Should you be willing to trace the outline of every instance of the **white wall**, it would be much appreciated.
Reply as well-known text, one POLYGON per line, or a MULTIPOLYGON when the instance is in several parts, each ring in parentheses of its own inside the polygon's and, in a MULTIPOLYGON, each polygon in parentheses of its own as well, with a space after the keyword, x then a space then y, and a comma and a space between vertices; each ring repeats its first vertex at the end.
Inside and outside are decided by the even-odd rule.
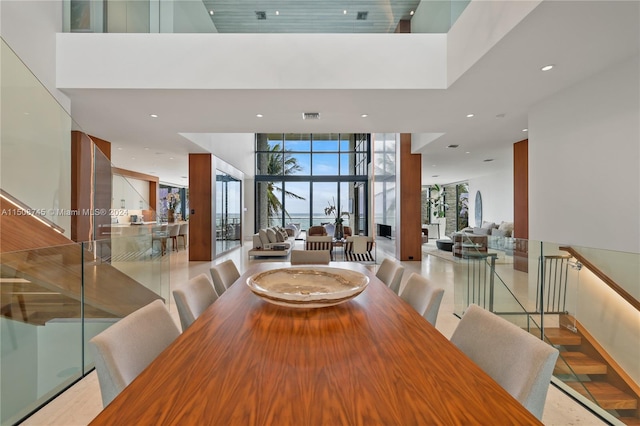
POLYGON ((640 89, 638 56, 631 60, 608 69, 541 102, 533 107, 529 116, 529 235, 532 240, 548 241, 580 246, 640 253, 640 222, 638 215, 640 208, 640 89))
POLYGON ((57 34, 57 82, 59 88, 121 88, 244 89, 344 89, 386 88, 391 89, 425 89, 446 87, 446 35, 441 34, 76 34, 57 34), (380 67, 380 57, 395 65, 391 67, 380 67), (357 66, 337 66, 337 64, 357 64, 357 66))
POLYGON ((182 136, 240 170, 247 176, 253 177, 255 173, 255 134, 251 133, 217 133, 213 134, 207 133, 181 133, 182 136))
POLYGON ((62 31, 63 19, 63 4, 61 0, 1 0, 0 5, 0 33, 2 37, 49 91, 68 112, 70 108, 70 99, 56 88, 55 66, 56 62, 56 41, 55 34, 62 31))
POLYGON ((447 81, 450 86, 476 62, 483 56, 500 40, 540 4, 543 0, 494 1, 472 0, 451 28, 447 35, 447 81))
POLYGON ((513 160, 504 166, 511 166, 497 171, 493 174, 480 177, 469 180, 469 226, 482 226, 475 222, 475 199, 477 190, 481 192, 483 210, 482 221, 493 222, 499 225, 502 222, 513 222, 513 206, 514 202, 513 193, 513 160))

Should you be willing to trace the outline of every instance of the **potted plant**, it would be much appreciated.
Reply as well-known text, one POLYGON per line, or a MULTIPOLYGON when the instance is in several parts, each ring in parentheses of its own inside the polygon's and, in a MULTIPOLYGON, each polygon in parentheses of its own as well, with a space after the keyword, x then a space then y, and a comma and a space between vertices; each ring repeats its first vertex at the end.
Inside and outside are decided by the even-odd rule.
POLYGON ((343 212, 339 214, 336 207, 335 198, 333 198, 333 204, 330 202, 328 202, 328 207, 325 207, 324 211, 326 216, 334 216, 334 238, 338 239, 342 239, 344 236, 343 220, 344 221, 343 217, 349 217, 349 212, 343 212))
POLYGON ((167 202, 167 222, 175 222, 175 210, 178 206, 180 202, 180 197, 179 193, 175 193, 169 192, 164 200, 167 202))

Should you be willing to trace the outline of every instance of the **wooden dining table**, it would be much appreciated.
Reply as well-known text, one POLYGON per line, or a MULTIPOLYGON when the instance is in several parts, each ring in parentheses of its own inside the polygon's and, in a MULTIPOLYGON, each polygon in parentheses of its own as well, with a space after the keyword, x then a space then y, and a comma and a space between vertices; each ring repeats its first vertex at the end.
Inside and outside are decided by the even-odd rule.
POLYGON ((94 419, 92 425, 442 425, 499 424, 525 425, 541 423, 410 306, 397 296, 361 264, 350 262, 332 262, 330 266, 354 270, 367 275, 370 281, 366 289, 353 299, 335 306, 318 308, 294 308, 268 303, 252 293, 245 283, 252 274, 276 268, 291 267, 289 263, 270 262, 252 265, 241 277, 94 419))

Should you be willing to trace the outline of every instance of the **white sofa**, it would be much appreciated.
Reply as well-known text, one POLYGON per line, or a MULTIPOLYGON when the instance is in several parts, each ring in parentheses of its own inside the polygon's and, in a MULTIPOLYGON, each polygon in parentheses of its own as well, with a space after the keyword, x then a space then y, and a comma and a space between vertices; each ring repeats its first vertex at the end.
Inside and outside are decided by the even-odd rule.
POLYGON ((273 228, 260 229, 259 232, 253 235, 253 248, 247 252, 249 256, 260 257, 287 257, 289 254, 295 243, 295 237, 283 228, 277 227, 271 227, 273 228))

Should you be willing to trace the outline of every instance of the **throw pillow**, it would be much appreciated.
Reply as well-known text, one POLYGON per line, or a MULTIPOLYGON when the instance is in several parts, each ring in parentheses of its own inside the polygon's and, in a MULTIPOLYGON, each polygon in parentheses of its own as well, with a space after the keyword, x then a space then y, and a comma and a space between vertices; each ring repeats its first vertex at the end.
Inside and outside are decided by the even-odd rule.
POLYGON ((270 228, 266 230, 267 236, 270 243, 278 243, 275 231, 271 228, 270 228))
POLYGON ((481 228, 490 229, 494 228, 495 227, 495 223, 491 222, 483 221, 481 228))
POLYGON ((259 234, 254 234, 253 237, 253 248, 256 249, 261 249, 262 247, 262 242, 261 242, 259 234))
POLYGON ((514 226, 513 222, 505 222, 503 221, 500 225, 498 229, 502 231, 505 231, 506 235, 505 236, 509 237, 511 236, 513 232, 514 226))
POLYGON ((270 243, 267 233, 265 229, 260 229, 259 232, 259 237, 262 244, 262 247, 270 243))

